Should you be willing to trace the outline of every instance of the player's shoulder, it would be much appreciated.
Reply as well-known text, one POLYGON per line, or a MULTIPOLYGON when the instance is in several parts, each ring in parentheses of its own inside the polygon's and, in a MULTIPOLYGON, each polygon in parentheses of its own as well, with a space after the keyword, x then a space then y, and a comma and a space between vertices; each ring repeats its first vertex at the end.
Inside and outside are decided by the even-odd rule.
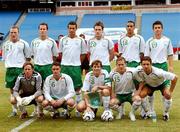
POLYGON ((50 43, 55 43, 56 44, 55 40, 53 38, 49 37, 45 40, 52 42, 50 43))
POLYGON ((28 44, 28 42, 22 39, 19 39, 19 43, 20 42, 26 45, 28 44))
POLYGON ((32 43, 38 41, 40 41, 40 38, 36 37, 38 38, 34 38, 32 41, 32 43))
POLYGON ((35 71, 33 73, 34 78, 35 77, 41 77, 40 73, 39 73, 35 71))
POLYGON ((132 67, 126 67, 126 72, 130 72, 134 73, 136 70, 136 68, 132 67))
POLYGON ((93 73, 93 71, 89 71, 85 76, 86 80, 87 79, 91 77, 94 76, 93 73))
POLYGON ((62 43, 66 41, 66 40, 71 39, 66 35, 64 36, 60 39, 61 44, 62 43))
POLYGON ((127 37, 126 33, 124 33, 120 35, 119 39, 122 39, 127 37))
POLYGON ((45 81, 54 80, 53 75, 52 73, 51 75, 47 76, 45 80, 45 81))
POLYGON ((160 73, 167 72, 159 68, 152 66, 152 72, 156 74, 162 74, 160 73))
POLYGON ((82 41, 85 40, 81 37, 77 36, 74 38, 82 41))
POLYGON ((62 73, 61 72, 61 77, 65 79, 72 79, 68 74, 62 73))
POLYGON ((8 40, 5 41, 1 44, 4 46, 11 43, 12 42, 8 39, 8 40))
POLYGON ((106 36, 104 36, 103 35, 102 40, 111 41, 111 38, 106 36))
POLYGON ((119 75, 119 74, 116 70, 116 68, 114 68, 114 70, 113 68, 109 74, 110 78, 111 78, 115 75, 119 75))
POLYGON ((141 35, 137 34, 134 35, 134 36, 140 39, 144 39, 141 35))
POLYGON ((153 40, 155 39, 152 37, 150 37, 147 41, 148 43, 152 41, 153 40))
POLYGON ((170 41, 170 37, 169 39, 168 37, 163 35, 161 39, 163 39, 165 41, 170 41))
POLYGON ((104 69, 100 70, 102 71, 102 74, 107 75, 105 76, 109 75, 108 71, 104 69))
POLYGON ((22 74, 19 74, 18 78, 20 79, 25 78, 25 74, 24 73, 20 73, 22 74))
POLYGON ((134 67, 134 71, 135 73, 142 72, 143 72, 143 67, 141 65, 137 66, 135 69, 134 67))
POLYGON ((97 38, 93 37, 89 39, 88 42, 95 41, 96 39, 97 38))

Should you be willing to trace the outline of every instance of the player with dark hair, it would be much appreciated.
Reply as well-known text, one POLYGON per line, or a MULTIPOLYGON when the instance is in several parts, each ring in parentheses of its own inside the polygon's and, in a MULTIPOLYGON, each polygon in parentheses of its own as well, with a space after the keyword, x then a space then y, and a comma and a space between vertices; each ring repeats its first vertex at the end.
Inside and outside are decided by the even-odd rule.
POLYGON ((171 106, 172 102, 172 94, 176 85, 177 81, 177 75, 174 74, 152 66, 152 62, 151 58, 146 56, 142 59, 141 60, 141 65, 138 69, 136 76, 136 78, 140 83, 138 91, 138 93, 142 99, 146 97, 148 95, 152 95, 156 90, 160 90, 163 97, 163 105, 164 106, 163 119, 166 121, 170 120, 169 119, 169 110, 171 106), (169 87, 169 83, 165 80, 169 80, 171 81, 171 85, 169 87))
MULTIPOLYGON (((87 50, 85 42, 83 38, 77 36, 76 34, 77 26, 76 22, 72 21, 70 22, 69 22, 67 27, 68 29, 68 35, 61 38, 60 43, 60 52, 62 56, 61 67, 61 72, 67 74, 72 78, 74 86, 74 88, 76 92, 76 103, 80 102, 82 98, 81 91, 82 84, 81 71, 81 64, 86 56, 87 50)), ((80 116, 80 115, 76 110, 76 116, 80 116)))
POLYGON ((94 120, 97 110, 98 107, 101 106, 101 105, 100 99, 102 95, 102 99, 104 110, 104 111, 101 117, 104 119, 102 120, 107 120, 102 116, 106 113, 110 113, 112 115, 111 111, 109 110, 110 96, 110 90, 111 84, 109 78, 108 72, 106 70, 102 70, 102 62, 99 60, 94 60, 91 65, 92 69, 92 71, 88 72, 85 77, 83 84, 82 91, 84 91, 84 100, 81 101, 77 106, 77 110, 80 112, 84 112, 84 114, 83 119, 86 121, 90 121, 94 120))
POLYGON ((61 107, 65 109, 65 114, 66 118, 68 118, 70 117, 70 113, 69 113, 75 106, 75 102, 73 98, 73 97, 75 94, 73 83, 73 82, 70 76, 61 72, 61 68, 58 62, 54 62, 52 65, 52 70, 53 74, 47 77, 44 84, 44 89, 43 87, 45 99, 42 104, 45 109, 50 111, 53 112, 53 118, 55 118, 59 117, 59 113, 58 108, 62 108, 61 107))

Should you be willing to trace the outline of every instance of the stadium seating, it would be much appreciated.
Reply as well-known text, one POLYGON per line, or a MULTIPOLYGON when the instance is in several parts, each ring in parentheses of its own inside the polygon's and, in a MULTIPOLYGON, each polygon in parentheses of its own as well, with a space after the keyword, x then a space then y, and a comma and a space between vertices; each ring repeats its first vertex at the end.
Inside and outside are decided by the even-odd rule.
POLYGON ((28 13, 25 19, 20 28, 21 32, 21 38, 22 38, 30 43, 34 38, 38 37, 38 25, 43 22, 47 23, 49 27, 49 29, 48 33, 50 37, 56 40, 57 39, 59 34, 67 35, 67 25, 69 21, 76 21, 77 17, 77 16, 74 15, 70 16, 55 16, 54 14, 47 12, 41 12, 39 13, 35 12, 30 12, 32 13, 28 13))
POLYGON ((121 14, 85 14, 83 17, 80 27, 83 28, 92 28, 94 26, 95 22, 100 21, 102 21, 104 24, 106 28, 113 28, 124 27, 126 24, 128 20, 130 20, 135 21, 136 19, 135 14, 131 13, 123 13, 121 14))
POLYGON ((21 14, 21 12, 17 11, 0 11, 0 32, 4 34, 5 37, 9 31, 10 27, 16 23, 21 14))
POLYGON ((142 20, 141 33, 145 40, 146 40, 151 37, 153 33, 152 26, 152 25, 154 21, 158 20, 162 21, 164 28, 164 35, 168 36, 172 41, 173 47, 180 47, 180 29, 179 31, 180 23, 180 13, 143 13, 142 16, 142 20))

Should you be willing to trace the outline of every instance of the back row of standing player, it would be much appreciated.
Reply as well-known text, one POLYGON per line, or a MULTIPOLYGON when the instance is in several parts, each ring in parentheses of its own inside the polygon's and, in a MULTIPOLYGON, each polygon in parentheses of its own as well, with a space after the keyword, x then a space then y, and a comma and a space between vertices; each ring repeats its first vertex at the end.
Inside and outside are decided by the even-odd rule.
MULTIPOLYGON (((54 40, 48 37, 48 26, 46 23, 42 23, 38 26, 39 32, 39 37, 33 40, 31 44, 31 51, 27 42, 19 38, 19 28, 15 26, 10 29, 10 36, 9 40, 4 43, 3 48, 3 57, 5 61, 5 67, 7 68, 5 82, 6 80, 6 87, 10 89, 11 93, 17 77, 22 71, 22 67, 25 61, 30 61, 32 56, 34 60, 35 70, 41 74, 43 80, 52 73, 51 70, 52 62, 56 61, 59 51, 62 55, 61 68, 61 72, 65 73, 71 76, 73 80, 74 86, 76 93, 76 101, 77 103, 82 99, 80 90, 82 86, 81 71, 80 66, 85 57, 86 53, 88 53, 90 57, 90 65, 92 61, 97 59, 101 61, 104 69, 105 69, 109 72, 111 71, 110 64, 114 57, 113 49, 114 45, 110 39, 104 37, 103 34, 104 26, 102 22, 95 23, 94 28, 95 36, 87 42, 87 46, 84 40, 76 35, 77 25, 75 22, 70 22, 67 27, 68 29, 68 35, 64 37, 60 40, 60 46, 58 51, 57 45, 54 40)), ((144 40, 141 36, 134 33, 135 25, 134 21, 128 21, 126 28, 128 33, 123 35, 120 38, 118 46, 119 46, 119 51, 117 56, 123 56, 127 62, 127 66, 131 67, 135 67, 140 64, 140 60, 144 54, 151 57, 153 64, 167 70, 167 59, 169 62, 169 67, 170 71, 173 71, 172 61, 173 53, 171 41, 166 37, 162 35, 163 27, 162 23, 159 20, 153 23, 154 36, 148 40, 146 45, 144 40)), ((14 106, 12 115, 15 115, 17 113, 16 106, 14 106)), ((153 95, 152 98, 153 101, 153 95)))

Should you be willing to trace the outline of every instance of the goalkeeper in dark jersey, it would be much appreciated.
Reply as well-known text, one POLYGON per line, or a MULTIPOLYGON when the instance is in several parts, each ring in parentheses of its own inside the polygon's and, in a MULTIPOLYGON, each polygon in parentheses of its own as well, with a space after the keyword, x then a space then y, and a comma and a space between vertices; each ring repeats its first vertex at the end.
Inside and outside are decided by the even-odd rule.
POLYGON ((34 67, 32 63, 28 62, 25 62, 23 66, 23 73, 19 75, 17 79, 14 87, 13 90, 14 99, 10 102, 13 104, 17 104, 18 107, 21 112, 20 118, 22 119, 27 117, 28 115, 26 109, 24 108, 28 105, 34 104, 36 107, 36 113, 38 117, 42 117, 43 115, 42 107, 41 106, 41 102, 43 101, 42 90, 41 91, 42 83, 42 79, 40 74, 34 71, 34 67))

